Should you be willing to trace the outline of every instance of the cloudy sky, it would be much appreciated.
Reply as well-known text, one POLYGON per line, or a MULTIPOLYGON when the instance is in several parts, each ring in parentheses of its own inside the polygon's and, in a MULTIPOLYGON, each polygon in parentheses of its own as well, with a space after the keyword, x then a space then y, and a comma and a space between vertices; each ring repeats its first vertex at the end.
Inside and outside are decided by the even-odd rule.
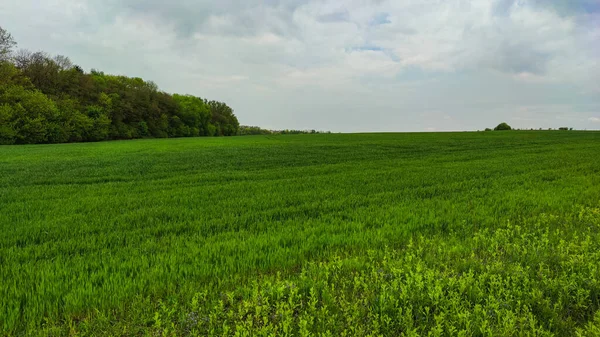
POLYGON ((600 0, 302 0, 217 0, 0 0, 0 25, 12 33, 22 48, 66 55, 86 70, 95 68, 109 73, 140 77, 156 82, 163 91, 189 94, 224 101, 233 107, 242 124, 274 128, 318 129, 337 132, 478 130, 506 121, 514 127, 527 128, 571 126, 580 129, 600 129, 600 0))

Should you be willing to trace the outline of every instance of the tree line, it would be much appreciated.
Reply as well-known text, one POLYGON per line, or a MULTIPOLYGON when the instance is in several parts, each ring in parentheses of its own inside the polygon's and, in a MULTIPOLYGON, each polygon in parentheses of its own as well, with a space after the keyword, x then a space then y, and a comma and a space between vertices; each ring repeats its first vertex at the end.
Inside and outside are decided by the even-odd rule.
MULTIPOLYGON (((494 131, 509 131, 511 130, 524 131, 528 130, 533 131, 536 130, 532 128, 528 129, 518 129, 513 128, 505 122, 502 122, 492 130, 494 131)), ((558 130, 561 131, 572 131, 575 130, 571 127, 559 127, 558 130)), ((485 131, 493 131, 489 128, 486 128, 485 131)), ((555 130, 552 128, 551 128, 546 129, 550 131, 555 130)), ((540 128, 537 130, 541 131, 544 129, 540 128)))
POLYGON ((14 51, 16 43, 10 33, 0 27, 0 144, 64 143, 153 137, 157 138, 207 136, 230 136, 238 134, 239 123, 232 109, 226 104, 189 95, 170 94, 159 90, 155 83, 138 78, 112 75, 96 70, 86 72, 80 67, 72 63, 67 56, 52 56, 44 52, 33 52, 25 50, 14 51))
POLYGON ((329 131, 306 130, 287 129, 281 130, 276 130, 264 129, 257 126, 249 126, 241 125, 239 128, 238 135, 270 135, 301 134, 315 134, 332 133, 329 131))

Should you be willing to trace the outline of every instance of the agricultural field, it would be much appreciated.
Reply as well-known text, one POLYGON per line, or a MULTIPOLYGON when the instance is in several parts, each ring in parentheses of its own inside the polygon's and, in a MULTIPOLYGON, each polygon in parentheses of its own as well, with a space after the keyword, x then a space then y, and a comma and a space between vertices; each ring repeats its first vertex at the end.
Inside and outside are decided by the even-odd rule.
POLYGON ((600 132, 512 131, 502 132, 385 134, 326 134, 142 140, 52 145, 0 146, 0 336, 272 336, 600 336, 600 132))

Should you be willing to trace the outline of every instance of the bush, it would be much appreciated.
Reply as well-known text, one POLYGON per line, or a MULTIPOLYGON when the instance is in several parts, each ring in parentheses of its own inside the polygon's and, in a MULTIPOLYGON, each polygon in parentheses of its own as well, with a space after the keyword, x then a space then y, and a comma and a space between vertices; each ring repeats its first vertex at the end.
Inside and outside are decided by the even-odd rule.
POLYGON ((512 130, 511 126, 504 122, 500 124, 493 130, 498 131, 512 130))
POLYGON ((14 124, 13 119, 13 113, 12 108, 8 105, 0 105, 0 145, 7 145, 15 143, 15 138, 17 134, 14 124))

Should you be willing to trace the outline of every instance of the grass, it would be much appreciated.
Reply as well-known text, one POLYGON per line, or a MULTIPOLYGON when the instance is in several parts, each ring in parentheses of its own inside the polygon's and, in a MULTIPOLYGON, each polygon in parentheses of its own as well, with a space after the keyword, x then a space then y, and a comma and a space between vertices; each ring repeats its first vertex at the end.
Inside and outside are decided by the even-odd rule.
POLYGON ((0 335, 310 335, 516 335, 592 335, 600 331, 600 240, 600 132, 516 132, 398 134, 337 134, 153 140, 54 145, 0 146, 0 335))

